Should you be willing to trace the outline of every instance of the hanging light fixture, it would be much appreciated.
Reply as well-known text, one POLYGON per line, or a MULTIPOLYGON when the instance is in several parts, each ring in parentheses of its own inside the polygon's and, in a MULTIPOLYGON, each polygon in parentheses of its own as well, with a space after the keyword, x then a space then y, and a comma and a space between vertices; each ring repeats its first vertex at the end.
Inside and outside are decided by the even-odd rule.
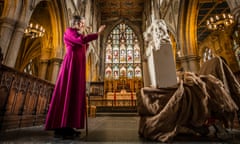
POLYGON ((220 30, 222 31, 227 27, 233 24, 234 23, 234 19, 232 15, 231 14, 227 14, 224 13, 220 14, 216 14, 215 16, 211 17, 208 18, 206 22, 206 25, 208 29, 213 30, 220 30))
POLYGON ((44 30, 43 26, 39 25, 40 24, 29 23, 28 27, 26 28, 24 34, 25 32, 25 36, 29 36, 31 38, 38 38, 44 36, 45 32, 45 28, 44 30))

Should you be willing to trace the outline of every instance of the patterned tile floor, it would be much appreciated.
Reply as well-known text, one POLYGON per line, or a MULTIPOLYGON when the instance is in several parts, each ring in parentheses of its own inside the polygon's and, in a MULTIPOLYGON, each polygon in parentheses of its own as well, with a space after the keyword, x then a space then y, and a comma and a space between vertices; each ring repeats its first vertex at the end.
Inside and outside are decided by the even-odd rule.
MULTIPOLYGON (((136 116, 122 116, 118 115, 112 116, 107 115, 103 116, 98 116, 95 118, 89 118, 88 121, 89 126, 88 127, 88 136, 86 136, 86 131, 82 129, 82 134, 78 137, 71 139, 54 138, 54 135, 52 131, 44 131, 42 126, 28 128, 24 128, 15 130, 10 130, 0 135, 0 143, 6 144, 19 143, 47 143, 45 144, 58 143, 66 144, 73 143, 71 144, 78 143, 122 143, 120 144, 127 143, 160 143, 158 142, 150 141, 139 137, 138 132, 139 117, 135 115, 136 116)), ((190 143, 200 144, 205 143, 236 143, 236 144, 240 143, 240 130, 231 130, 232 138, 227 141, 221 141, 215 138, 214 139, 193 136, 181 135, 175 137, 171 143, 183 143, 181 144, 190 143)))

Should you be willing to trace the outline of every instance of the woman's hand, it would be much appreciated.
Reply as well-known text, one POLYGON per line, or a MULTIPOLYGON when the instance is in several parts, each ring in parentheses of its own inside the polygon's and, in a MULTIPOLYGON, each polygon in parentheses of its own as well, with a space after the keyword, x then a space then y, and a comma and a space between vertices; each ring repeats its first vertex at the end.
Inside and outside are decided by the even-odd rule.
POLYGON ((98 34, 101 34, 104 30, 106 26, 107 25, 101 25, 98 30, 98 34))

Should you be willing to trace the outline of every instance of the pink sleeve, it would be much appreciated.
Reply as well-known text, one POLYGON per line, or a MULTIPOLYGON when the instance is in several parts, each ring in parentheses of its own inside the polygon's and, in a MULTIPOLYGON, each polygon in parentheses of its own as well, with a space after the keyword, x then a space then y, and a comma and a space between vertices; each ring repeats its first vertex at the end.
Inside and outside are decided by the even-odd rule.
POLYGON ((83 40, 84 44, 85 44, 93 40, 96 40, 98 38, 98 34, 96 33, 92 33, 94 34, 89 34, 83 37, 83 40))
POLYGON ((88 43, 90 41, 94 40, 98 38, 98 34, 97 33, 86 35, 87 36, 80 35, 74 30, 70 28, 68 28, 64 34, 64 39, 65 41, 70 42, 75 44, 79 44, 80 45, 88 43))

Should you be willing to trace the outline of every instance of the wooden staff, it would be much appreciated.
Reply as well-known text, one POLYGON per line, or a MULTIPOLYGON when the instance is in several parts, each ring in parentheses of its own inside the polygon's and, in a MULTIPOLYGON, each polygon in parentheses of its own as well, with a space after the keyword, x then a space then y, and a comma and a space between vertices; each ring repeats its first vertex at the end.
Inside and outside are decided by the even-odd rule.
MULTIPOLYGON (((85 110, 86 114, 85 113, 86 117, 86 124, 85 122, 86 126, 86 130, 85 128, 86 132, 86 138, 88 135, 88 108, 90 112, 90 85, 91 77, 91 73, 90 71, 89 76, 88 78, 89 82, 86 82, 86 95, 88 100, 86 102, 86 112, 85 110)), ((91 28, 87 27, 86 28, 84 31, 84 34, 88 34, 89 33, 89 29, 91 28)), ((86 64, 88 64, 88 57, 87 56, 89 55, 86 55, 86 64)), ((91 66, 90 69, 91 71, 91 66)))

